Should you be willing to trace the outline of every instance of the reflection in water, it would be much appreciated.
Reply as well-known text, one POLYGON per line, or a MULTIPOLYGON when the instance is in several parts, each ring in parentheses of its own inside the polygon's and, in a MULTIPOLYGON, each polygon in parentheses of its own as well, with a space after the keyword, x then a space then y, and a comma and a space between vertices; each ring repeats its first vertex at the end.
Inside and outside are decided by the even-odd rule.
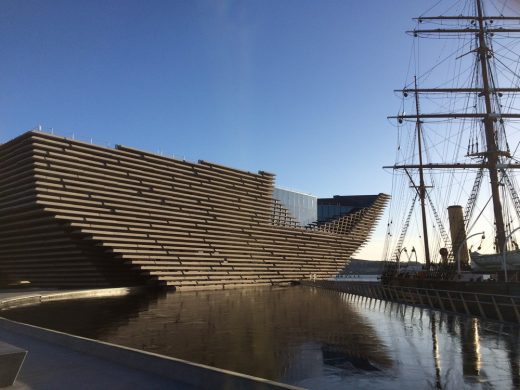
POLYGON ((31 306, 27 306, 0 312, 3 317, 77 335, 94 339, 104 339, 116 333, 119 328, 129 325, 142 312, 146 312, 152 302, 156 301, 156 297, 141 295, 133 295, 128 297, 83 299, 72 301, 60 301, 31 306))
POLYGON ((306 288, 262 288, 221 291, 199 292, 182 292, 162 295, 149 300, 136 302, 135 297, 97 301, 80 301, 81 305, 63 302, 18 309, 4 313, 10 318, 80 335, 232 370, 272 379, 294 382, 304 379, 310 375, 320 375, 329 362, 358 370, 371 369, 388 369, 393 365, 373 328, 336 293, 306 288))
POLYGON ((520 388, 520 376, 519 353, 519 342, 518 344, 519 336, 519 332, 518 328, 510 329, 511 333, 511 337, 507 337, 507 346, 508 356, 510 364, 511 373, 513 384, 515 388, 520 388))
POLYGON ((316 389, 341 389, 347 386, 358 388, 508 388, 519 385, 518 329, 386 302, 307 287, 290 287, 201 292, 179 292, 150 297, 135 297, 51 303, 2 312, 9 318, 132 347, 316 389))
POLYGON ((437 336, 436 325, 436 321, 433 315, 430 322, 431 326, 431 330, 433 349, 433 354, 435 366, 435 387, 438 389, 442 389, 440 370, 440 362, 438 342, 437 336))
POLYGON ((460 324, 462 361, 463 363, 463 373, 465 376, 478 377, 480 374, 481 368, 480 347, 479 343, 478 322, 476 319, 468 319, 460 324))
POLYGON ((519 330, 517 326, 494 323, 417 308, 385 302, 378 302, 377 306, 359 297, 347 296, 347 301, 357 304, 353 306, 372 324, 379 323, 377 333, 390 351, 390 356, 397 362, 395 376, 399 380, 399 385, 384 380, 374 379, 362 382, 381 388, 431 388, 458 389, 519 388, 519 330))

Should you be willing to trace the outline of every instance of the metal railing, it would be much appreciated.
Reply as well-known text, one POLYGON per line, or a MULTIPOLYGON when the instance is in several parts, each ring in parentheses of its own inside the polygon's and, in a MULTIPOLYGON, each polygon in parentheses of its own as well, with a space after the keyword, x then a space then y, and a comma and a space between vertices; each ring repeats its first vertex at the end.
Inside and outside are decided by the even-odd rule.
POLYGON ((483 293, 470 291, 462 291, 431 289, 411 287, 383 285, 378 282, 356 282, 320 280, 315 282, 307 281, 302 284, 324 288, 355 295, 412 305, 432 308, 448 312, 470 316, 474 316, 489 320, 494 320, 505 322, 520 323, 520 296, 515 296, 483 293))

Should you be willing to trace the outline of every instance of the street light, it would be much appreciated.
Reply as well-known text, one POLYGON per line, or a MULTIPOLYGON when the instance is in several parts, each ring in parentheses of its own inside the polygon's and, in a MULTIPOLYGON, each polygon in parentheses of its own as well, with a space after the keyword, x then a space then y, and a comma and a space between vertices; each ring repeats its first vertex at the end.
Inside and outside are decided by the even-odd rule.
POLYGON ((404 252, 408 255, 406 247, 405 247, 398 250, 397 263, 397 271, 399 274, 400 270, 400 259, 402 252, 404 252))
POLYGON ((456 255, 457 267, 457 272, 459 276, 461 272, 460 256, 460 252, 462 248, 464 243, 466 243, 469 238, 482 234, 482 240, 485 239, 485 232, 478 232, 480 233, 475 233, 469 236, 464 240, 460 243, 457 249, 456 255))

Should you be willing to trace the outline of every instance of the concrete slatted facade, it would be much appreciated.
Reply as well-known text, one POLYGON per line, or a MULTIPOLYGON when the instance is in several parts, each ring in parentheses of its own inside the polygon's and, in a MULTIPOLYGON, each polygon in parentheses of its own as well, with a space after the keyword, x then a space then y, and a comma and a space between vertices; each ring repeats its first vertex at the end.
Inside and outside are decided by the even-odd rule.
POLYGON ((0 277, 10 281, 29 280, 33 285, 45 287, 76 287, 149 284, 171 286, 182 289, 231 287, 279 283, 304 279, 315 274, 317 278, 331 277, 344 267, 350 257, 367 239, 389 198, 381 193, 370 206, 328 222, 303 228, 296 225, 286 209, 272 197, 274 176, 263 171, 256 174, 201 161, 194 163, 164 157, 122 146, 110 149, 39 132, 29 132, 0 146, 0 277))

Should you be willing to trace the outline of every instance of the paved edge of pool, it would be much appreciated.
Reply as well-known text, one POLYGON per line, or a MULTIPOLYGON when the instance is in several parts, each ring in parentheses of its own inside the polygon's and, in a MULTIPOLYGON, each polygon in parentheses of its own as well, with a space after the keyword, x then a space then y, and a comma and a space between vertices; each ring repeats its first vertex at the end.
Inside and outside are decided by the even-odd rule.
POLYGON ((139 286, 137 287, 124 287, 110 288, 92 289, 58 290, 21 289, 19 290, 0 290, 0 310, 4 310, 21 306, 31 305, 53 301, 79 299, 113 297, 130 295, 143 293, 147 291, 148 287, 139 286))
MULTIPOLYGON (((298 387, 248 375, 149 352, 73 335, 36 326, 17 322, 0 317, 0 329, 19 334, 65 348, 102 359, 165 378, 175 382, 182 383, 202 389, 213 389, 217 388, 234 389, 302 389, 298 387)), ((67 291, 23 292, 16 296, 4 297, 0 293, 0 310, 52 301, 119 296, 141 293, 146 291, 146 287, 130 287, 128 288, 117 288, 67 291)))

